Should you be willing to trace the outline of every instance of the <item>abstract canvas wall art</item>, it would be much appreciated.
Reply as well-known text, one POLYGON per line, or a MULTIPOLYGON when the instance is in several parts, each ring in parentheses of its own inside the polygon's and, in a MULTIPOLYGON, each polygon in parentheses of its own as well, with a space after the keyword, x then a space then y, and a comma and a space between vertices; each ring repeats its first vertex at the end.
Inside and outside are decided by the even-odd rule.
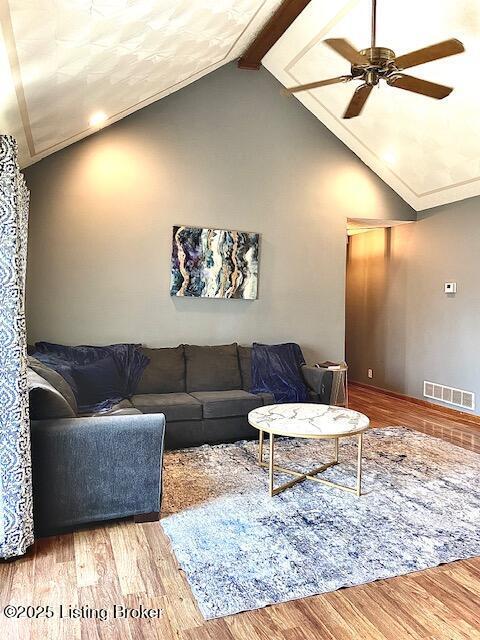
POLYGON ((173 235, 170 292, 172 296, 193 297, 251 299, 257 299, 258 263, 258 234, 236 231, 179 226, 173 226, 173 235))

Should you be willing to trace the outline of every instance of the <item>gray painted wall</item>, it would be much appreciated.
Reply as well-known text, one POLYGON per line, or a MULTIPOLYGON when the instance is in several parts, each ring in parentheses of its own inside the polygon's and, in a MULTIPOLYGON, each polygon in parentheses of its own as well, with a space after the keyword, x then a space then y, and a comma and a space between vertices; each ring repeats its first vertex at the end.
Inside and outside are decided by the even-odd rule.
POLYGON ((418 214, 418 222, 386 230, 377 230, 352 237, 349 243, 347 269, 346 351, 353 379, 421 398, 423 394, 423 381, 427 380, 475 392, 478 396, 476 414, 480 414, 480 281, 478 268, 480 252, 480 196, 418 214), (445 281, 456 281, 459 289, 455 296, 445 294, 443 290, 445 281), (374 378, 369 380, 366 373, 369 367, 374 370, 374 378))
POLYGON ((309 358, 342 358, 344 348, 345 218, 350 217, 412 218, 414 212, 296 100, 281 96, 279 83, 267 72, 242 72, 230 64, 174 94, 25 170, 32 196, 29 245, 27 315, 30 341, 42 339, 67 343, 108 343, 118 341, 138 341, 150 345, 175 345, 181 342, 208 343, 297 340, 309 358), (176 224, 255 231, 261 233, 259 292, 258 301, 181 299, 168 296, 172 225, 176 224))

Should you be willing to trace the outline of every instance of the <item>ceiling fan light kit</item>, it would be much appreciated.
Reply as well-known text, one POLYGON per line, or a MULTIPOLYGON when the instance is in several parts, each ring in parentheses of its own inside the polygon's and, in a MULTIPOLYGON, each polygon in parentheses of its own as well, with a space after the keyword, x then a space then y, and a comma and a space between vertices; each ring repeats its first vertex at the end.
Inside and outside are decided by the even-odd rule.
POLYGON ((356 80, 362 81, 361 85, 356 88, 352 98, 343 115, 344 120, 359 116, 373 88, 378 85, 383 79, 389 86, 430 97, 438 100, 446 97, 454 90, 449 87, 404 74, 402 70, 418 65, 461 53, 465 50, 463 45, 458 39, 450 39, 397 57, 394 51, 388 48, 376 46, 376 0, 372 0, 371 46, 358 51, 346 39, 336 38, 328 39, 323 42, 335 51, 351 64, 351 74, 301 85, 286 89, 286 93, 290 95, 299 92, 334 84, 356 80))

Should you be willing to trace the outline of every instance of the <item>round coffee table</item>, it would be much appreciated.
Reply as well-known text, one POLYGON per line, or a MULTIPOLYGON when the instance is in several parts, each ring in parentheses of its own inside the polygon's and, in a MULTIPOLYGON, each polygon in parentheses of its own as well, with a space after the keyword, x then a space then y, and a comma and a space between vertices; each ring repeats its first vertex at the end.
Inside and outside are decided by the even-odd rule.
POLYGON ((369 428, 369 418, 361 413, 341 407, 307 403, 290 403, 269 405, 252 410, 248 415, 248 421, 255 428, 259 430, 259 465, 269 468, 269 483, 270 495, 273 496, 296 484, 305 480, 311 480, 344 490, 361 496, 361 476, 363 433, 369 428), (335 444, 335 456, 333 460, 314 469, 307 473, 303 473, 282 467, 274 464, 274 435, 311 439, 333 439, 335 444), (339 438, 358 436, 357 472, 355 489, 317 477, 318 474, 339 463, 339 438), (274 470, 295 476, 293 480, 274 488, 274 470), (270 447, 268 464, 263 461, 263 450, 264 432, 269 434, 270 447))

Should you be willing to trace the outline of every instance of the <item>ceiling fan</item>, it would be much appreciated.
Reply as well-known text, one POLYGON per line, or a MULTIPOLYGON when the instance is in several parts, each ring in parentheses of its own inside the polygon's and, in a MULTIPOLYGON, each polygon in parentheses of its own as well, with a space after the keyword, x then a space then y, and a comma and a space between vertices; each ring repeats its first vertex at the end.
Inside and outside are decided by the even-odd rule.
POLYGON ((285 93, 290 94, 333 84, 348 82, 352 80, 362 80, 362 84, 356 88, 352 98, 343 115, 344 120, 359 116, 373 88, 383 79, 391 86, 437 99, 442 99, 448 96, 453 89, 449 87, 404 74, 402 70, 466 51, 463 45, 458 39, 450 39, 397 57, 394 51, 388 48, 376 47, 376 10, 377 0, 372 0, 371 39, 371 47, 357 51, 347 40, 338 38, 328 39, 323 42, 351 63, 351 74, 287 88, 285 93))

